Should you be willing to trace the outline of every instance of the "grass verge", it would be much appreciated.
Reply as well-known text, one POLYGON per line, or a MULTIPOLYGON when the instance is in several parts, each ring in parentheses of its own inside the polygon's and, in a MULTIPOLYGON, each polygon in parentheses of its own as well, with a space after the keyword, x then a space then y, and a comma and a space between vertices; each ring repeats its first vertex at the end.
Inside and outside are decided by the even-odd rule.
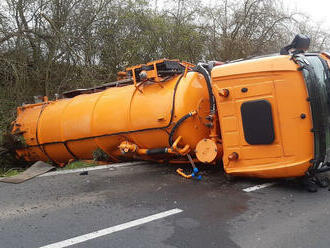
POLYGON ((96 162, 92 160, 88 161, 75 161, 67 164, 67 165, 60 169, 63 170, 72 169, 76 169, 90 167, 96 166, 98 165, 97 162, 96 162))
MULTIPOLYGON (((61 168, 57 168, 57 170, 61 170, 76 169, 90 167, 96 166, 99 164, 95 161, 91 160, 89 161, 76 161, 69 163, 65 166, 61 168)), ((20 173, 24 171, 24 169, 22 168, 0 168, 0 177, 6 177, 18 175, 20 173)))
POLYGON ((6 177, 18 175, 20 173, 24 171, 24 170, 20 168, 21 169, 10 168, 12 169, 1 169, 0 172, 0 177, 6 177))

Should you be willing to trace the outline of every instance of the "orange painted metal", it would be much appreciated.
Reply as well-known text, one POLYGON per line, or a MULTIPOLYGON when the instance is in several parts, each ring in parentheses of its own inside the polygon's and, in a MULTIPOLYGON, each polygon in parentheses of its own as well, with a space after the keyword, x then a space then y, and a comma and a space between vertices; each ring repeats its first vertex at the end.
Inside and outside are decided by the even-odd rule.
POLYGON ((179 168, 175 171, 179 174, 179 175, 187 179, 191 179, 192 177, 192 176, 190 173, 189 175, 184 173, 183 169, 179 168))
MULTIPOLYGON (((97 93, 80 95, 71 98, 28 105, 17 108, 17 119, 14 123, 13 133, 22 133, 27 147, 16 151, 18 155, 29 161, 41 160, 45 161, 50 160, 61 163, 74 159, 91 159, 94 151, 101 148, 116 162, 127 156, 161 162, 170 160, 175 156, 182 157, 178 162, 185 161, 183 156, 189 154, 206 163, 223 164, 226 173, 233 175, 270 178, 303 176, 310 166, 314 153, 314 139, 312 130, 312 115, 306 86, 303 75, 291 57, 282 55, 243 61, 216 66, 211 73, 212 88, 218 111, 210 114, 209 98, 206 81, 202 74, 190 70, 191 65, 186 62, 184 72, 180 75, 163 78, 153 71, 143 73, 144 81, 138 82, 134 78, 134 84, 120 87, 113 87, 97 93), (245 139, 241 113, 242 103, 261 99, 270 102, 275 138, 271 144, 251 145, 245 139), (177 128, 174 134, 174 145, 169 145, 169 134, 177 122, 189 113, 194 113, 177 128), (164 147, 164 154, 150 155, 151 150, 164 147), (305 118, 299 118, 303 112, 305 118)), ((161 60, 147 64, 156 70, 156 66, 161 60)), ((135 69, 142 66, 128 68, 134 77, 135 69)), ((328 54, 321 55, 329 61, 328 54)), ((129 74, 122 73, 123 78, 129 74)))
POLYGON ((196 155, 199 161, 203 162, 204 163, 211 163, 214 161, 215 161, 219 154, 221 154, 222 150, 221 147, 218 147, 216 142, 214 140, 210 139, 203 139, 197 144, 196 149, 196 155), (220 148, 220 152, 219 150, 220 148))
MULTIPOLYGON (((183 137, 177 145, 177 151, 187 146, 191 149, 195 149, 197 142, 208 135, 210 129, 204 125, 203 120, 207 114, 208 104, 200 105, 201 101, 208 102, 208 95, 205 80, 202 75, 196 72, 190 72, 184 77, 178 75, 158 84, 151 82, 146 82, 138 89, 133 85, 110 88, 94 94, 83 94, 72 98, 46 102, 39 104, 26 105, 18 108, 13 133, 18 130, 23 131, 25 142, 28 148, 17 150, 18 155, 29 161, 42 160, 51 160, 57 163, 62 163, 74 159, 91 159, 94 151, 99 148, 115 159, 120 160, 122 155, 118 146, 124 141, 128 141, 144 149, 164 147, 169 147, 169 133, 175 123, 183 116, 192 111, 197 111, 198 113, 185 121, 177 130, 173 138, 183 137)), ((149 159, 145 155, 142 159, 149 159)), ((171 157, 168 153, 166 156, 171 157)))
POLYGON ((216 100, 221 129, 221 135, 223 143, 223 162, 226 172, 233 175, 261 177, 290 177, 303 176, 310 165, 310 161, 313 157, 314 139, 311 131, 312 125, 311 112, 309 102, 307 101, 308 93, 301 71, 297 71, 298 65, 293 62, 290 56, 277 56, 266 58, 245 61, 221 66, 212 70, 213 90, 226 89, 230 92, 227 98, 214 92, 216 100), (245 101, 265 99, 271 103, 274 123, 275 139, 273 143, 268 145, 249 145, 245 139, 240 111, 241 106, 245 101), (234 153, 238 154, 238 159, 230 159, 234 153), (301 113, 306 113, 307 119, 300 118, 301 113), (242 88, 248 88, 247 92, 242 91, 242 88))

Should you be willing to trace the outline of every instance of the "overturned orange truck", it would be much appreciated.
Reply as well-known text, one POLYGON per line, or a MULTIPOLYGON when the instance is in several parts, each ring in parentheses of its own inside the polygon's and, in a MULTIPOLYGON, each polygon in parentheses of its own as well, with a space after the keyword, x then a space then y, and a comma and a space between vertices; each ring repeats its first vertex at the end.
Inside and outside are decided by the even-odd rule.
POLYGON ((292 44, 281 51, 281 55, 274 55, 221 63, 213 62, 195 65, 174 60, 161 60, 128 68, 121 75, 127 79, 93 88, 66 92, 63 99, 24 105, 17 108, 17 118, 13 124, 12 134, 24 137, 24 146, 16 151, 18 156, 28 161, 51 161, 59 164, 74 159, 92 159, 94 151, 101 150, 108 155, 110 160, 118 162, 127 158, 176 163, 193 161, 216 166, 222 166, 228 175, 270 178, 311 176, 329 169, 330 127, 329 119, 330 105, 330 55, 326 53, 305 53, 309 39, 299 34, 292 44))

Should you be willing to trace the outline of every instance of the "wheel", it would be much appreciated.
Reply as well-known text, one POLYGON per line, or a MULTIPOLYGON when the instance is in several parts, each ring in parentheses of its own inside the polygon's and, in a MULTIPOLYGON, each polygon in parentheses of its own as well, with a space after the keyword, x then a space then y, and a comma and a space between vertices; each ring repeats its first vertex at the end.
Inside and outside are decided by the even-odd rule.
POLYGON ((317 181, 315 177, 307 177, 307 176, 302 179, 302 183, 305 189, 309 192, 313 193, 318 191, 318 186, 316 181, 317 181))

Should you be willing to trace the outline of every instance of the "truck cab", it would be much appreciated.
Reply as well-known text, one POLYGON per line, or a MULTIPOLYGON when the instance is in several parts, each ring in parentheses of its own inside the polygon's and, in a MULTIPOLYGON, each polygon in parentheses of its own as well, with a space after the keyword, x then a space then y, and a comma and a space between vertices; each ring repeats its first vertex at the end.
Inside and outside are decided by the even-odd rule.
POLYGON ((328 170, 330 140, 329 105, 330 84, 329 61, 330 56, 325 53, 302 53, 283 55, 277 55, 251 59, 230 63, 214 68, 211 73, 213 90, 216 101, 223 148, 223 163, 225 171, 232 175, 269 178, 284 177, 297 177, 316 172, 328 170), (224 91, 228 92, 227 96, 220 93, 224 91))

